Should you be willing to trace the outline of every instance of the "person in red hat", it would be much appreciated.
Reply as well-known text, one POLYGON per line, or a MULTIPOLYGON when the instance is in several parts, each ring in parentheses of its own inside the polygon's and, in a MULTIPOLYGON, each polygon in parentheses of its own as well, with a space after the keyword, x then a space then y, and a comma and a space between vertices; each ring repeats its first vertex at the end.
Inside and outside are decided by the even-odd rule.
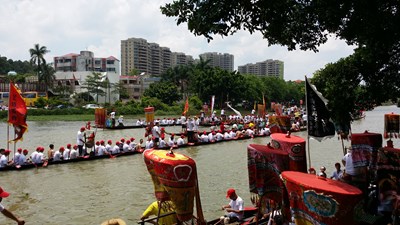
POLYGON ((184 139, 185 137, 183 134, 177 139, 176 144, 179 146, 186 144, 185 143, 184 139))
POLYGON ((85 127, 81 127, 79 131, 77 133, 77 143, 79 151, 79 156, 83 156, 85 155, 84 152, 83 148, 85 143, 85 127))
POLYGON ((69 160, 70 158, 71 144, 67 144, 67 146, 63 153, 63 159, 65 160, 69 160))
POLYGON ((17 151, 14 156, 13 161, 14 165, 21 165, 20 162, 21 164, 21 160, 20 160, 22 153, 22 148, 18 148, 17 151))
MULTIPOLYGON (((15 221, 18 225, 22 225, 25 224, 25 221, 21 218, 16 217, 12 212, 8 210, 0 203, 0 211, 3 215, 15 221)), ((0 187, 0 202, 1 202, 3 198, 5 198, 9 196, 9 193, 5 191, 0 187)))
POLYGON ((78 146, 76 145, 74 145, 72 149, 70 151, 69 155, 69 159, 72 159, 70 160, 78 158, 78 153, 79 155, 77 148, 78 150, 78 146))
POLYGON ((7 167, 8 165, 8 157, 11 151, 10 150, 0 149, 0 155, 1 153, 0 160, 0 168, 7 167))
POLYGON ((242 198, 237 195, 235 189, 232 188, 227 190, 227 193, 226 198, 230 198, 230 201, 228 205, 223 205, 221 209, 226 211, 226 215, 225 215, 220 218, 220 223, 222 222, 225 224, 233 223, 234 222, 240 221, 243 219, 244 211, 244 202, 242 198))
POLYGON ((62 155, 63 150, 64 152, 64 147, 60 147, 59 149, 55 151, 53 157, 53 161, 61 161, 62 155))

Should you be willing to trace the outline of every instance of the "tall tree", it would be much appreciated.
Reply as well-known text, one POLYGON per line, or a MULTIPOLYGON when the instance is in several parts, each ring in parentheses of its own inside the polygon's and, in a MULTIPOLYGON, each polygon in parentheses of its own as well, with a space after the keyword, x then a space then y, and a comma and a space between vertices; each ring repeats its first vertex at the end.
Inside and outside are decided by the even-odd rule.
POLYGON ((107 87, 107 82, 105 78, 106 77, 103 77, 101 73, 93 72, 92 74, 86 77, 85 82, 83 87, 84 87, 88 90, 88 94, 89 93, 96 96, 96 103, 98 103, 99 97, 100 96, 104 96, 106 95, 106 91, 105 90, 107 87))
POLYGON ((51 51, 47 50, 47 47, 45 46, 40 46, 39 44, 35 44, 34 47, 29 50, 31 59, 30 60, 31 63, 37 65, 36 70, 38 78, 39 83, 40 82, 42 81, 41 78, 40 74, 43 73, 44 68, 46 64, 46 59, 45 61, 44 55, 51 51))

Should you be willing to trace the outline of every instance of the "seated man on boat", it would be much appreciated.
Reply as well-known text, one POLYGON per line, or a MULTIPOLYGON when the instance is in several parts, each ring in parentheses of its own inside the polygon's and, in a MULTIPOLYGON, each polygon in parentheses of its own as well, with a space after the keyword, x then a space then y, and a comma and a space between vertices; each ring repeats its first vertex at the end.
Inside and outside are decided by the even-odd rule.
POLYGON ((76 145, 75 144, 71 150, 70 149, 70 154, 69 158, 71 159, 75 159, 78 158, 78 153, 79 155, 77 148, 78 150, 78 146, 76 145))
POLYGON ((0 168, 3 168, 8 166, 8 157, 11 151, 10 150, 0 149, 0 155, 1 153, 0 160, 0 168))
POLYGON ((228 205, 223 205, 221 209, 226 211, 226 215, 225 215, 221 217, 219 222, 217 223, 219 224, 224 223, 222 224, 227 224, 240 221, 243 219, 244 211, 244 202, 242 198, 237 195, 235 189, 227 189, 227 193, 226 198, 227 198, 231 199, 228 205))
POLYGON ((209 136, 208 136, 206 131, 204 131, 202 135, 200 137, 201 142, 209 142, 209 136))
POLYGON ((59 149, 54 152, 53 157, 53 161, 61 161, 63 152, 64 152, 64 147, 60 147, 59 149))
POLYGON ((170 138, 169 138, 167 143, 169 147, 171 147, 175 145, 174 135, 175 137, 174 133, 171 133, 171 134, 170 138))
POLYGON ((166 142, 164 139, 166 138, 162 137, 161 136, 158 148, 163 148, 167 147, 167 143, 166 142))
POLYGON ((177 139, 176 145, 177 144, 179 146, 184 145, 185 144, 184 137, 186 136, 182 135, 177 139))
POLYGON ((124 126, 123 121, 123 115, 120 115, 118 119, 118 125, 119 127, 123 127, 124 126))
POLYGON ((69 160, 70 158, 71 144, 67 144, 67 147, 65 149, 63 153, 63 160, 69 160))
POLYGON ((21 165, 20 162, 20 158, 22 155, 22 148, 18 148, 16 153, 15 154, 13 158, 13 161, 14 165, 21 165))
POLYGON ((160 216, 158 220, 158 225, 172 225, 177 224, 177 218, 175 212, 174 214, 175 208, 175 207, 172 201, 163 201, 165 202, 154 201, 154 202, 150 204, 146 210, 143 213, 140 219, 143 221, 151 216, 157 216, 154 219, 146 221, 147 222, 151 223, 156 224, 157 218, 159 216, 160 216), (171 214, 167 216, 162 216, 165 214, 171 214), (160 215, 157 214, 160 213, 160 215))

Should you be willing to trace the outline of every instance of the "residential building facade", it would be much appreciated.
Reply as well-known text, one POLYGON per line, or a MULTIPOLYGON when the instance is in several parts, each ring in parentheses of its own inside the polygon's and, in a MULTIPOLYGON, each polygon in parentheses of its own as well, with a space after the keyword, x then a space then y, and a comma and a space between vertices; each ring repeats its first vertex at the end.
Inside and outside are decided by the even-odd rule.
POLYGON ((89 51, 81 51, 80 54, 72 53, 62 56, 54 57, 54 68, 56 72, 59 71, 66 72, 70 71, 72 72, 83 71, 106 72, 113 72, 117 74, 120 74, 119 60, 113 56, 105 58, 100 58, 94 57, 93 52, 89 51))
POLYGON ((234 55, 226 53, 208 52, 207 53, 203 53, 198 56, 204 61, 209 61, 208 65, 212 67, 218 67, 222 69, 226 70, 230 72, 233 72, 234 68, 234 55))
POLYGON ((155 43, 149 43, 146 39, 140 38, 129 38, 125 40, 121 40, 121 75, 128 75, 132 70, 136 70, 137 72, 142 73, 148 74, 152 76, 158 76, 165 72, 167 69, 177 65, 186 65, 191 62, 193 62, 193 57, 186 55, 183 53, 177 53, 173 52, 167 47, 162 47, 155 43))
POLYGON ((284 61, 269 59, 262 62, 258 62, 254 64, 250 63, 242 66, 238 66, 238 72, 242 74, 250 74, 260 76, 267 76, 280 77, 278 78, 284 79, 284 61))

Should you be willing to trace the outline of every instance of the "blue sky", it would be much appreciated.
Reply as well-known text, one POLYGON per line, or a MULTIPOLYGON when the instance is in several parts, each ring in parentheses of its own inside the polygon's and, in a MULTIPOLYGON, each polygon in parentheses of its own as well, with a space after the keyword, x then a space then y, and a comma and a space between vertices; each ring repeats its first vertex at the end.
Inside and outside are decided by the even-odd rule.
POLYGON ((251 35, 245 31, 241 31, 231 36, 222 38, 217 36, 209 44, 204 37, 197 37, 188 31, 186 24, 177 26, 174 18, 168 18, 161 14, 159 7, 173 0, 152 0, 148 1, 138 0, 50 0, 0 0, 1 5, 0 12, 0 55, 15 60, 29 60, 29 51, 36 43, 47 47, 50 51, 46 57, 47 62, 52 62, 54 56, 59 56, 71 53, 78 53, 82 50, 93 51, 96 57, 104 57, 113 56, 120 59, 120 41, 132 37, 143 38, 150 42, 157 43, 161 46, 168 47, 175 52, 182 52, 197 58, 199 54, 206 52, 216 52, 233 54, 235 59, 235 69, 240 65, 259 62, 269 59, 282 60, 285 64, 284 80, 304 80, 304 76, 311 77, 315 71, 322 68, 327 64, 352 54, 354 48, 343 41, 332 38, 315 53, 311 51, 287 51, 286 47, 276 46, 268 47, 267 41, 258 33, 251 35))

